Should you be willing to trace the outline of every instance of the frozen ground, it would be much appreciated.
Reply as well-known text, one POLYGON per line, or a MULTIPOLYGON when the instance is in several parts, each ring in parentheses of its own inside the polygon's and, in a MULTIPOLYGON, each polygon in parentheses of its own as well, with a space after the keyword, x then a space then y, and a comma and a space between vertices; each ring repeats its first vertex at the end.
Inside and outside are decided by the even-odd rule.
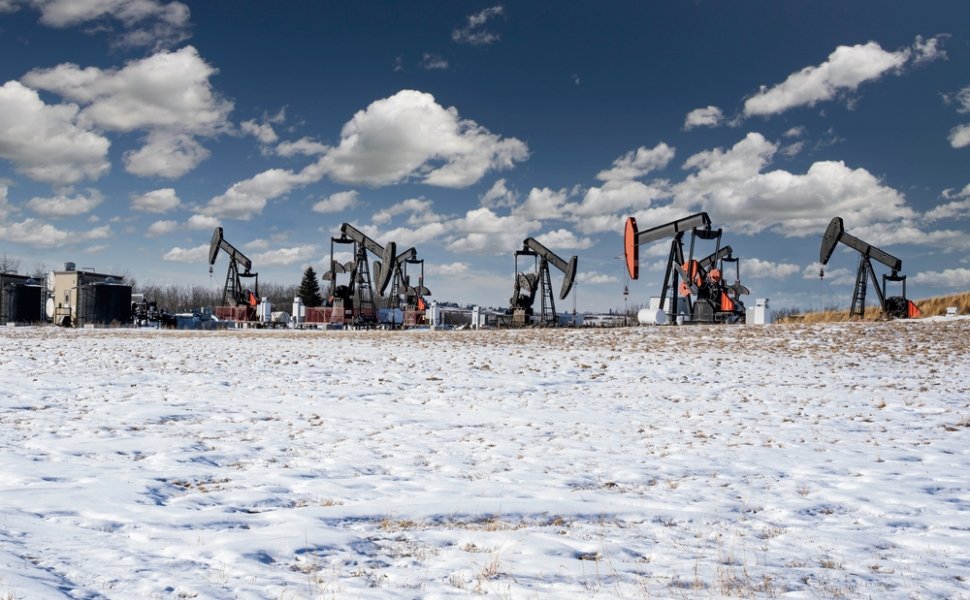
POLYGON ((970 320, 934 320, 885 324, 507 332, 181 332, 0 328, 0 599, 75 598, 431 598, 480 596, 511 598, 617 597, 970 598, 970 320))

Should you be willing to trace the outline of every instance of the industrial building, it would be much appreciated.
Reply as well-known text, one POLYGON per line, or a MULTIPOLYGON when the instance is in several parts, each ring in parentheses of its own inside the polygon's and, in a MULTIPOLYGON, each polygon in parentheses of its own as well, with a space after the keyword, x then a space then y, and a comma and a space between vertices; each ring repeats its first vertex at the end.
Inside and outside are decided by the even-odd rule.
POLYGON ((122 276, 98 273, 87 270, 78 270, 73 262, 67 262, 63 271, 53 271, 47 275, 47 287, 49 294, 46 304, 46 314, 56 325, 82 327, 88 325, 128 324, 131 319, 131 309, 132 291, 131 286, 124 283, 122 276))

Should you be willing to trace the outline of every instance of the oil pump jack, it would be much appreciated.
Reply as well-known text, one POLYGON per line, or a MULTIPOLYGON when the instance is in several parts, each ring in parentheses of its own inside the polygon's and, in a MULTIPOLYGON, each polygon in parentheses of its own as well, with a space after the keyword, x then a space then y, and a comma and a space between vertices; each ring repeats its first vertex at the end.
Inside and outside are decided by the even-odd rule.
POLYGON ((864 318, 867 283, 871 276, 884 316, 888 318, 915 318, 921 316, 917 306, 906 298, 906 276, 898 274, 902 265, 901 260, 845 232, 843 220, 836 216, 829 224, 823 236, 820 251, 820 278, 824 278, 824 269, 834 252, 836 245, 840 242, 859 252, 860 257, 850 311, 850 317, 864 318), (902 296, 886 297, 886 281, 900 282, 902 287, 902 296), (891 275, 883 274, 880 287, 871 260, 876 260, 891 269, 891 275))
MULTIPOLYGON (((431 294, 429 289, 424 286, 424 259, 417 259, 417 250, 412 247, 397 255, 392 263, 391 292, 385 303, 385 308, 391 309, 392 326, 401 325, 407 327, 425 324, 424 316, 426 308, 425 297, 431 294), (418 265, 420 269, 416 286, 412 286, 410 276, 407 271, 409 265, 418 265), (402 311, 403 322, 395 322, 394 309, 402 311)), ((374 261, 375 278, 379 279, 385 267, 382 262, 374 261)))
POLYGON ((259 290, 258 292, 258 274, 250 271, 252 264, 250 259, 225 240, 222 227, 216 227, 211 240, 209 254, 209 273, 213 273, 213 266, 221 249, 229 256, 229 263, 222 301, 222 306, 217 308, 217 317, 229 320, 246 321, 256 321, 259 290), (253 279, 253 288, 246 288, 241 281, 245 279, 253 279))
MULTIPOLYGON (((348 322, 356 327, 377 324, 377 305, 373 288, 367 254, 371 252, 386 264, 396 264, 396 243, 390 242, 384 247, 348 223, 343 223, 341 227, 341 237, 331 237, 331 268, 322 278, 330 282, 328 302, 332 304, 331 324, 343 324, 348 322), (352 244, 354 259, 346 264, 339 264, 334 257, 334 245, 345 245, 352 244), (337 285, 337 274, 350 273, 348 285, 337 285)), ((378 296, 384 295, 395 269, 383 269, 375 261, 374 278, 378 296)))
POLYGON ((634 216, 627 219, 624 235, 625 260, 630 278, 636 280, 639 275, 639 246, 666 238, 672 238, 660 301, 660 309, 666 311, 668 323, 676 323, 678 312, 678 295, 686 300, 686 310, 692 322, 744 322, 745 310, 739 296, 751 293, 740 283, 739 259, 733 256, 731 246, 721 246, 722 229, 712 229, 710 219, 706 212, 701 212, 645 231, 639 231, 634 216), (699 260, 694 258, 696 239, 715 242, 715 252, 699 260), (727 284, 724 280, 724 263, 733 263, 735 268, 735 283, 727 284), (690 231, 690 241, 688 255, 684 254, 684 235, 690 231))
POLYGON ((540 298, 539 323, 544 326, 555 326, 558 322, 553 296, 549 267, 550 263, 563 273, 564 277, 559 295, 561 300, 565 299, 571 290, 575 279, 578 260, 578 256, 572 256, 568 262, 557 255, 531 237, 524 240, 522 249, 515 252, 515 281, 513 294, 510 300, 513 326, 523 326, 528 324, 534 312, 533 305, 538 291, 540 298), (518 262, 520 257, 532 257, 537 264, 534 272, 526 273, 519 270, 518 262))

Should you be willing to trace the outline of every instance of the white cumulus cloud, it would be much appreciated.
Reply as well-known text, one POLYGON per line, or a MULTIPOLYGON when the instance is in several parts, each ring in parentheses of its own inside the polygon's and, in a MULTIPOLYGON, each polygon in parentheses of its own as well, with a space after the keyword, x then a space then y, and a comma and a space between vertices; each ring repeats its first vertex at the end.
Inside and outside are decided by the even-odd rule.
POLYGON ((520 248, 523 240, 542 226, 539 221, 514 215, 499 216, 490 209, 484 207, 468 211, 463 218, 449 222, 449 228, 456 233, 450 239, 446 247, 449 251, 459 252, 504 254, 520 248))
POLYGON ((959 192, 955 194, 949 190, 944 192, 943 198, 951 201, 935 207, 923 215, 923 219, 928 222, 933 222, 944 219, 957 219, 970 217, 970 183, 959 192))
POLYGON ((509 168, 528 157, 527 145, 514 138, 501 138, 473 121, 460 118, 456 109, 441 107, 430 94, 412 90, 403 90, 388 98, 378 100, 359 112, 343 127, 340 144, 324 157, 322 166, 334 180, 345 183, 379 186, 415 179, 430 185, 457 188, 466 187, 476 182, 489 171, 509 168))
POLYGON ((511 207, 515 205, 517 201, 517 194, 507 186, 506 178, 499 178, 480 198, 480 202, 481 206, 489 208, 511 207))
POLYGON ((953 128, 948 135, 948 140, 953 148, 963 148, 970 145, 970 124, 963 124, 953 128))
POLYGON ((824 161, 813 163, 805 174, 796 174, 784 170, 764 171, 778 148, 758 133, 750 133, 728 150, 716 149, 695 154, 686 161, 684 167, 695 171, 682 182, 673 187, 676 205, 688 209, 706 210, 712 217, 744 233, 757 233, 766 229, 772 229, 786 236, 812 235, 822 231, 832 216, 843 216, 848 222, 889 222, 916 216, 901 193, 888 186, 863 168, 852 169, 840 161, 824 161))
POLYGON ((617 276, 608 274, 601 273, 597 271, 584 271, 578 267, 577 269, 576 282, 583 284, 600 285, 614 283, 618 283, 619 279, 617 276))
POLYGON ((218 218, 212 216, 201 214, 193 214, 185 223, 185 228, 192 230, 213 230, 221 224, 218 218))
POLYGON ((110 165, 107 158, 110 143, 108 139, 79 125, 79 107, 74 104, 47 105, 43 102, 37 92, 15 81, 9 81, 0 88, 0 158, 11 161, 19 172, 35 180, 64 185, 76 183, 84 179, 97 179, 108 172, 110 165))
POLYGON ((269 145, 274 143, 278 140, 278 136, 270 123, 260 123, 255 120, 247 120, 240 123, 240 128, 243 133, 253 136, 263 144, 269 145))
POLYGON ((198 263, 203 264, 208 261, 209 249, 209 244, 202 245, 190 248, 174 247, 164 254, 162 259, 166 261, 185 263, 198 263))
POLYGON ((251 219, 253 215, 261 213, 268 201, 288 193, 296 187, 308 184, 319 180, 319 176, 306 169, 299 173, 282 169, 271 169, 262 172, 250 179, 239 182, 230 187, 225 193, 214 198, 204 207, 204 212, 212 216, 245 220, 251 219))
POLYGON ((87 231, 66 231, 44 222, 29 218, 17 223, 4 224, 0 222, 0 240, 38 247, 50 248, 63 246, 68 244, 109 238, 112 234, 111 228, 107 225, 87 231))
POLYGON ((565 257, 560 251, 571 250, 583 250, 592 247, 594 243, 590 237, 578 238, 575 233, 563 228, 558 229, 535 236, 535 239, 558 255, 565 257))
POLYGON ((706 107, 692 110, 686 116, 683 128, 686 131, 699 127, 715 127, 719 125, 723 122, 724 118, 723 112, 716 106, 711 105, 706 107))
POLYGON ((149 237, 156 237, 174 232, 179 229, 179 222, 172 220, 160 220, 153 222, 147 229, 145 234, 149 237))
POLYGON ((143 59, 131 61, 119 69, 82 68, 69 62, 49 69, 37 69, 26 74, 22 80, 29 86, 53 92, 84 106, 77 115, 78 123, 118 132, 148 131, 145 147, 127 154, 125 158, 128 171, 141 176, 179 177, 209 156, 208 152, 194 139, 199 136, 212 136, 228 127, 227 118, 233 103, 220 98, 215 92, 209 80, 217 71, 201 58, 195 48, 187 46, 174 52, 162 51, 143 59))
POLYGON ((756 258, 741 258, 741 273, 743 278, 761 278, 778 280, 782 279, 786 279, 800 272, 803 268, 798 265, 789 263, 779 263, 763 260, 756 258))
POLYGON ((156 0, 35 0, 29 4, 41 11, 41 23, 51 27, 64 28, 97 22, 113 34, 116 45, 134 47, 160 47, 174 45, 189 37, 189 8, 181 2, 160 2, 156 0), (121 27, 121 31, 115 32, 112 24, 116 21, 121 27))
POLYGON ((561 219, 564 215, 564 207, 568 197, 567 190, 554 190, 547 188, 532 188, 525 201, 514 209, 514 213, 528 218, 541 219, 561 219))
POLYGON ((821 65, 806 67, 791 75, 783 82, 771 87, 762 87, 759 92, 745 101, 744 112, 747 116, 777 114, 798 106, 811 106, 819 102, 834 99, 840 92, 856 90, 863 83, 877 79, 888 72, 896 71, 902 68, 911 57, 911 50, 907 48, 894 52, 885 51, 876 41, 864 44, 837 47, 821 65))
POLYGON ((432 207, 433 203, 429 200, 421 198, 410 198, 378 211, 372 217, 373 224, 381 224, 389 222, 395 217, 402 214, 408 214, 419 217, 414 219, 414 223, 426 222, 433 219, 432 207))
POLYGON ((138 195, 131 196, 131 209, 151 213, 165 213, 178 208, 181 202, 173 188, 162 188, 138 195))
POLYGON ((922 284, 935 287, 954 289, 966 289, 970 288, 970 269, 964 268, 954 268, 941 271, 926 271, 918 273, 911 278, 912 283, 922 284))
POLYGON ((308 137, 305 137, 298 140, 279 143, 276 147, 276 153, 280 156, 284 157, 301 156, 314 156, 326 154, 330 147, 314 140, 308 137))
POLYGON ((595 176, 602 181, 626 181, 640 178, 654 171, 665 168, 675 156, 675 149, 662 142, 650 149, 642 146, 615 160, 611 169, 602 171, 595 176))
POLYGON ((285 266, 300 263, 309 263, 311 259, 317 250, 315 246, 311 245, 303 245, 294 247, 277 249, 257 254, 253 257, 254 264, 269 266, 285 266))
POLYGON ((350 191, 338 192, 314 204, 312 211, 320 213, 332 213, 341 212, 354 207, 358 205, 359 201, 358 192, 351 189, 350 191))
POLYGON ((437 104, 429 93, 404 90, 388 98, 376 101, 356 114, 342 129, 340 145, 329 149, 320 159, 299 171, 271 169, 233 185, 224 193, 212 199, 205 208, 206 213, 229 218, 248 219, 262 211, 268 201, 287 194, 295 188, 319 181, 327 176, 341 183, 383 186, 414 179, 429 185, 444 187, 465 187, 476 182, 490 170, 509 168, 529 155, 526 145, 515 138, 504 139, 489 132, 472 121, 460 119, 455 108, 446 109, 437 104))
POLYGON ((97 190, 89 189, 87 195, 79 194, 72 196, 64 194, 46 198, 35 197, 30 199, 26 205, 32 211, 43 216, 56 218, 71 217, 87 213, 102 203, 104 197, 97 190))

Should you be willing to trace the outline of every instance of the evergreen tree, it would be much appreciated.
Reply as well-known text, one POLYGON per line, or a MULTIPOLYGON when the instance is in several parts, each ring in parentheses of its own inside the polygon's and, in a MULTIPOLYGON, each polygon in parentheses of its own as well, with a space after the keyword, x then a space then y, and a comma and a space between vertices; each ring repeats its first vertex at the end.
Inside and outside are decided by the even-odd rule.
POLYGON ((320 293, 320 288, 317 275, 312 266, 308 266, 304 273, 297 295, 302 299, 303 304, 307 307, 318 307, 323 303, 323 299, 320 293))

